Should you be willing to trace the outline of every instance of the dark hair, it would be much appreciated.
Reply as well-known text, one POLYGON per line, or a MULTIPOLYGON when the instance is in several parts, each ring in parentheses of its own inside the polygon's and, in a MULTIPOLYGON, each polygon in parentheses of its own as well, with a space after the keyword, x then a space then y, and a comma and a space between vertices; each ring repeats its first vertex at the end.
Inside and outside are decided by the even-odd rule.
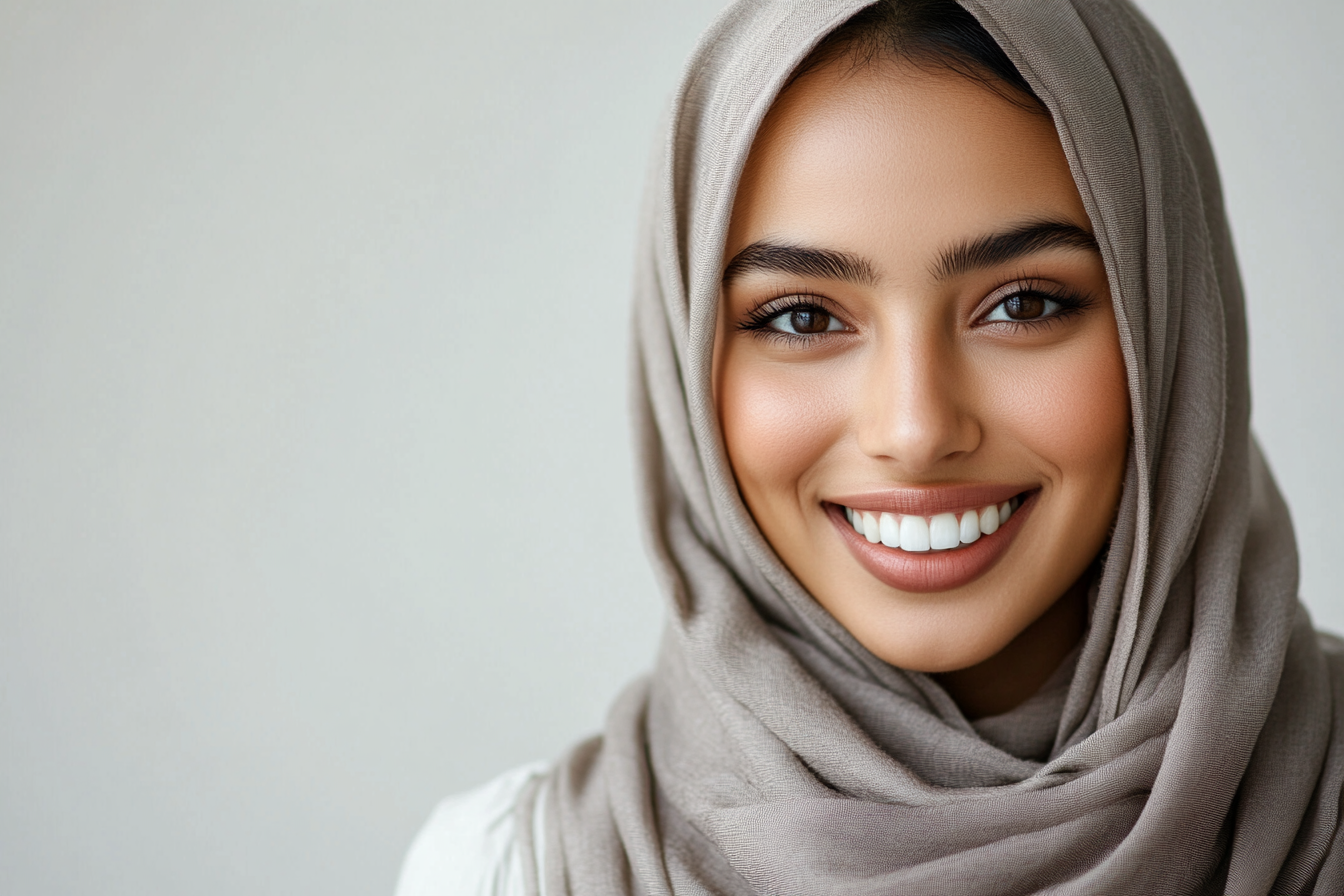
POLYGON ((1046 107, 995 40, 973 16, 953 0, 880 0, 859 12, 826 37, 793 73, 791 81, 815 69, 849 55, 856 69, 886 58, 901 58, 915 63, 940 67, 980 82, 1010 99, 1035 111, 1046 112, 1046 107))

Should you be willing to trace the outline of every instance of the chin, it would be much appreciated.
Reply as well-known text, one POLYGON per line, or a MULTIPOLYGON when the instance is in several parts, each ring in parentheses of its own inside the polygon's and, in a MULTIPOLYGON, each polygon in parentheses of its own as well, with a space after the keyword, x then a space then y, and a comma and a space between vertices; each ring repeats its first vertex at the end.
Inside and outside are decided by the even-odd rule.
POLYGON ((931 607, 931 612, 893 613, 890 620, 881 625, 845 625, 864 647, 880 659, 894 666, 911 671, 934 674, 958 671, 979 665, 995 656, 1021 632, 1016 628, 1005 631, 1002 625, 965 625, 959 617, 960 613, 950 614, 931 607))

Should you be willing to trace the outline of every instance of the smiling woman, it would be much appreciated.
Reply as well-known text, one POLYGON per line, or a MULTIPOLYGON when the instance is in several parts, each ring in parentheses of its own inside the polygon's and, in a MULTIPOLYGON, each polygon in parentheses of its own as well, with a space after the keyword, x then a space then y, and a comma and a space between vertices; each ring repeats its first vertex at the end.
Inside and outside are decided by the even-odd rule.
POLYGON ((595 893, 1344 893, 1344 847, 1336 842, 1344 774, 1344 651, 1337 639, 1316 634, 1297 600, 1294 543, 1286 509, 1250 435, 1242 300, 1210 149, 1178 70, 1150 25, 1123 0, 837 0, 808 4, 741 0, 704 35, 677 97, 645 220, 636 297, 637 401, 647 536, 672 612, 655 671, 617 701, 603 736, 578 746, 552 768, 523 769, 442 806, 407 858, 402 893, 595 893))
POLYGON ((866 648, 895 667, 942 674, 950 694, 975 716, 1009 710, 1036 691, 1076 644, 1085 624, 1089 569, 1111 526, 1120 495, 1129 431, 1128 392, 1104 264, 1049 116, 972 78, 896 58, 861 66, 842 57, 795 80, 776 102, 756 137, 735 199, 715 356, 715 394, 727 451, 745 502, 772 547, 810 593, 866 648))

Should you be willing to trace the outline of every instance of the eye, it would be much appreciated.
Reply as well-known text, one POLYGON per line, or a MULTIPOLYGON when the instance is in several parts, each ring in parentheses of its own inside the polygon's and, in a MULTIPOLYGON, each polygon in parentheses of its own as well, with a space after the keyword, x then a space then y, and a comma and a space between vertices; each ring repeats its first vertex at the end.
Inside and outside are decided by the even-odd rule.
POLYGON ((781 333, 804 336, 830 332, 844 331, 845 327, 839 320, 825 310, 815 306, 799 306, 774 316, 765 323, 767 327, 781 333))
POLYGON ((1059 301, 1034 292, 1024 292, 1011 295, 999 302, 982 321, 987 322, 1027 322, 1045 319, 1058 315, 1062 307, 1059 301))

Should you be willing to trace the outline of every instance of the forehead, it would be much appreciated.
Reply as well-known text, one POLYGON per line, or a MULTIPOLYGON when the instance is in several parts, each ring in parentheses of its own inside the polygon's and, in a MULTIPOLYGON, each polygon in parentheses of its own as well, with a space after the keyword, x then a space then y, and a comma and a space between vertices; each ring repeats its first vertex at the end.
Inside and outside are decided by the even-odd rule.
POLYGON ((1091 228, 1051 119, 1024 107, 994 89, 958 73, 899 60, 886 60, 855 68, 847 60, 820 68, 795 81, 775 102, 753 143, 735 201, 726 258, 750 243, 765 237, 852 251, 872 260, 888 274, 919 264, 951 242, 1029 220, 1060 220, 1091 228))

